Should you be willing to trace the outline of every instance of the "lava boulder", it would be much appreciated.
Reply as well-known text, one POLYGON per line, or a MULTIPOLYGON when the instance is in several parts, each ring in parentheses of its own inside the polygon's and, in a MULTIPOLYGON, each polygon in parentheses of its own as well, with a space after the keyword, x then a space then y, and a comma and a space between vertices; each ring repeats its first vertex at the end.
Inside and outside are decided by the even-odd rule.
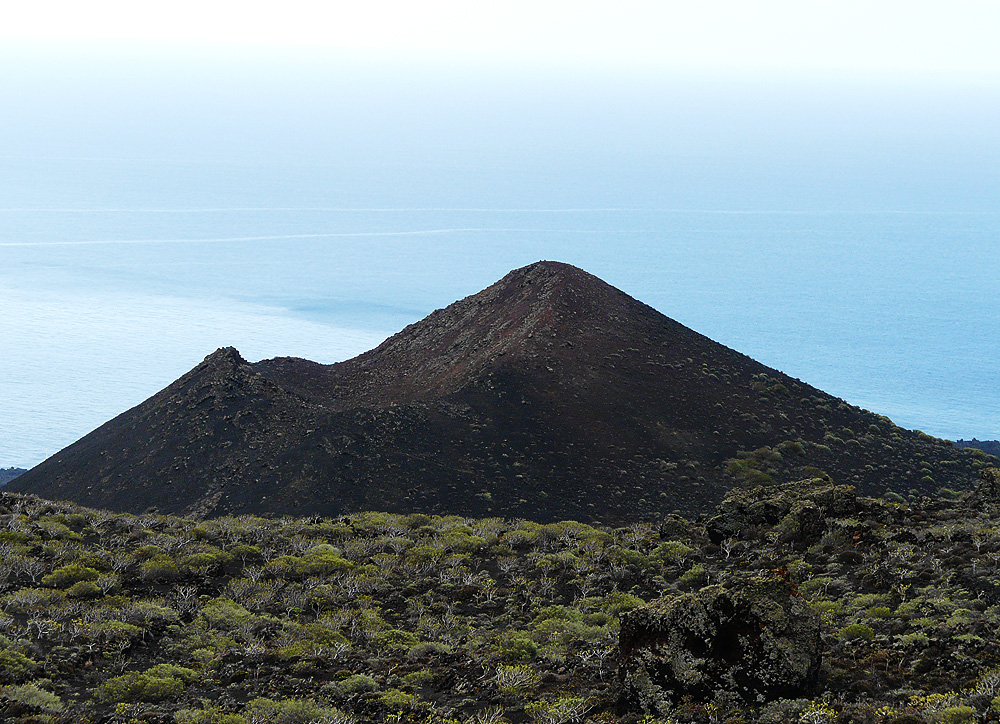
POLYGON ((820 619, 804 602, 782 571, 778 571, 736 582, 705 587, 698 592, 663 598, 627 613, 622 620, 620 636, 622 703, 625 708, 663 716, 684 696, 704 702, 757 704, 776 699, 801 696, 816 684, 821 662, 820 619))
POLYGON ((774 529, 784 542, 813 543, 826 532, 826 518, 852 515, 858 508, 857 492, 853 486, 835 485, 821 478, 817 478, 778 485, 760 486, 749 489, 732 489, 716 510, 716 515, 708 519, 705 524, 707 533, 712 541, 717 544, 728 538, 744 538, 761 529, 774 529))
POLYGON ((1000 468, 992 467, 984 469, 981 474, 981 481, 975 488, 969 499, 970 504, 976 506, 987 504, 1000 502, 1000 468))

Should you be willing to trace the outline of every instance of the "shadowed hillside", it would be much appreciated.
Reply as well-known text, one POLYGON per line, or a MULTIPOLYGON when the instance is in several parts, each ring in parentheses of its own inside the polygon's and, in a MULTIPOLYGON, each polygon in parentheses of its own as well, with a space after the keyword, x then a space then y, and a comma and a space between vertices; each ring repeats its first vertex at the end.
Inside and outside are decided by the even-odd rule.
POLYGON ((574 266, 541 261, 511 273, 492 286, 412 324, 375 349, 343 363, 324 365, 290 357, 249 364, 233 348, 221 349, 163 391, 111 421, 19 478, 10 488, 95 506, 139 512, 153 505, 164 512, 204 515, 231 513, 337 513, 365 509, 616 522, 707 510, 734 486, 791 480, 827 474, 866 493, 935 491, 944 486, 966 486, 988 460, 850 405, 705 338, 574 266))
POLYGON ((20 468, 11 467, 9 468, 0 468, 0 487, 26 471, 20 468))
POLYGON ((995 440, 987 441, 980 441, 975 438, 971 440, 959 440, 955 441, 955 446, 961 449, 971 448, 980 450, 994 456, 1000 455, 1000 441, 995 440))

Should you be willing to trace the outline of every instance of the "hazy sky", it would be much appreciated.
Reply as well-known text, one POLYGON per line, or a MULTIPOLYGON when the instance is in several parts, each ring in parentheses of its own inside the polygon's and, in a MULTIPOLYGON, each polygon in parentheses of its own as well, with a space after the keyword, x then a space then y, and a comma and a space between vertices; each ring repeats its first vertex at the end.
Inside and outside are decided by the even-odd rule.
POLYGON ((146 158, 192 161, 273 159, 399 165, 415 161, 451 162, 455 168, 516 167, 517 188, 586 157, 598 177, 620 166, 638 190, 656 186, 639 171, 660 174, 666 159, 691 159, 692 174, 714 163, 737 175, 733 189, 771 188, 781 202, 819 178, 844 192, 811 205, 856 204, 857 177, 885 176, 876 208, 935 204, 948 197, 975 208, 995 206, 1000 110, 1000 0, 835 0, 507 0, 491 3, 468 0, 324 0, 173 0, 168 4, 120 0, 35 0, 6 7, 0 26, 0 157, 146 158))
POLYGON ((18 45, 126 43, 149 49, 164 49, 181 44, 277 51, 290 48, 330 51, 373 51, 384 57, 430 56, 511 65, 541 63, 558 67, 640 68, 665 73, 770 72, 895 75, 900 74, 1000 78, 1000 55, 995 44, 1000 28, 1000 3, 995 0, 683 0, 504 0, 498 3, 463 0, 351 0, 173 0, 167 4, 131 0, 35 0, 7 6, 0 28, 0 41, 18 45))

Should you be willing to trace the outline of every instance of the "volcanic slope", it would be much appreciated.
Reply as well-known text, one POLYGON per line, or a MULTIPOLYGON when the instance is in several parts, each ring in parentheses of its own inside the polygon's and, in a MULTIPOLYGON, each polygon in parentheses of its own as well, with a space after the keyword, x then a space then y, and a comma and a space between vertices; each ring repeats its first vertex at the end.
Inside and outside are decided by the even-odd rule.
POLYGON ((230 514, 335 514, 360 510, 518 516, 544 521, 568 519, 622 523, 678 511, 689 515, 710 509, 733 486, 793 480, 827 473, 837 482, 855 484, 864 493, 936 491, 943 486, 969 485, 989 458, 893 425, 888 419, 854 407, 704 337, 580 269, 562 263, 541 262, 513 271, 490 287, 412 324, 373 350, 342 363, 323 365, 297 358, 278 358, 250 364, 233 348, 220 349, 163 391, 114 419, 10 483, 8 488, 92 506, 139 512, 152 506, 164 512, 204 516, 230 514))

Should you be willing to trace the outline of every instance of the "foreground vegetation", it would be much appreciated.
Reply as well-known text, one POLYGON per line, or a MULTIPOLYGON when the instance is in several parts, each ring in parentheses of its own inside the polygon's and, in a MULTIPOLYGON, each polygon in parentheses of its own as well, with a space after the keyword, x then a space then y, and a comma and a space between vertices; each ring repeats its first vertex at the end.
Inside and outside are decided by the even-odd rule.
POLYGON ((249 516, 200 521, 157 515, 116 514, 0 492, 0 720, 19 722, 133 722, 199 724, 398 722, 542 722, 895 722, 899 724, 1000 721, 1000 504, 982 493, 974 499, 943 490, 944 497, 859 499, 849 490, 818 480, 736 495, 717 517, 692 522, 679 517, 613 529, 570 522, 541 525, 527 521, 366 513, 331 519, 266 519, 249 516), (666 719, 620 709, 616 684, 619 617, 647 601, 725 581, 733 572, 780 570, 823 620, 824 665, 816 691, 757 706, 681 700, 666 719), (817 508, 807 497, 819 490, 837 505, 817 508), (761 499, 775 516, 746 514, 761 499))

